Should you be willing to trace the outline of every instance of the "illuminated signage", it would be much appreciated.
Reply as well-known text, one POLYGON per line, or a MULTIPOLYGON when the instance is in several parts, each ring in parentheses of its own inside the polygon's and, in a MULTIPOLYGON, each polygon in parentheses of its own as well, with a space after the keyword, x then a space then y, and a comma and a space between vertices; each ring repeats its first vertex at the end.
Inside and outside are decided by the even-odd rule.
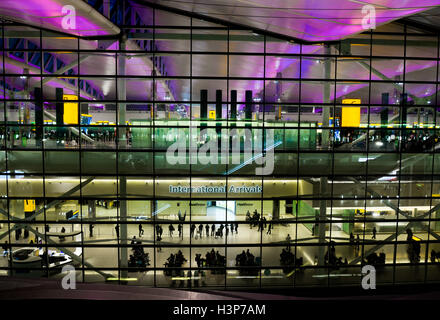
POLYGON ((36 208, 35 200, 31 200, 33 199, 29 200, 24 200, 24 212, 34 212, 36 208))
MULTIPOLYGON (((65 124, 78 124, 78 102, 65 102, 64 105, 64 109, 63 120, 65 124)), ((67 101, 72 100, 78 100, 78 96, 74 95, 63 94, 63 100, 67 101)))
MULTIPOLYGON (((360 118, 361 112, 360 107, 342 107, 342 121, 341 126, 344 127, 359 127, 360 125, 360 118)), ((343 99, 341 104, 361 104, 361 100, 359 99, 343 99)))
POLYGON ((232 185, 226 186, 227 185, 211 186, 206 186, 206 185, 194 187, 186 186, 181 186, 169 185, 168 189, 170 193, 226 193, 226 189, 228 193, 262 193, 262 188, 260 185, 254 186, 236 186, 232 185))

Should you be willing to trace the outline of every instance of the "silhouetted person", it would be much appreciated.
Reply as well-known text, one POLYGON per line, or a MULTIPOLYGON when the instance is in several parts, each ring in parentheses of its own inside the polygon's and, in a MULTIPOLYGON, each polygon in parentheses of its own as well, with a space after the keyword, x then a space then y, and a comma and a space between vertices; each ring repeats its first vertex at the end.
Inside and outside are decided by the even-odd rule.
POLYGON ((27 227, 24 228, 24 233, 23 238, 26 239, 29 237, 29 232, 27 227))
POLYGON ((215 236, 215 228, 216 230, 215 225, 216 224, 212 224, 211 229, 211 236, 215 236))
POLYGON ((203 230, 203 224, 200 224, 198 230, 200 238, 202 238, 203 230))
POLYGON ((374 226, 372 232, 373 236, 372 234, 372 239, 376 239, 376 234, 377 232, 375 227, 374 226))
POLYGON ((117 239, 119 239, 119 232, 120 228, 118 224, 117 226, 116 224, 115 229, 117 239))
POLYGON ((143 229, 142 224, 139 224, 138 228, 139 230, 139 237, 140 237, 144 234, 144 230, 143 229))
MULTIPOLYGON (((90 238, 91 237, 93 237, 93 233, 94 225, 90 224, 89 227, 90 238)), ((64 230, 64 227, 63 228, 64 230)))
POLYGON ((287 246, 287 250, 290 251, 291 247, 291 238, 289 233, 286 238, 287 246))
POLYGON ((2 247, 4 251, 3 254, 4 258, 5 257, 9 254, 9 246, 8 241, 5 241, 5 242, 2 247))
POLYGON ((210 233, 209 232, 210 227, 209 229, 209 224, 208 223, 205 227, 206 235, 208 238, 210 233))
POLYGON ((268 227, 267 233, 268 235, 271 234, 272 230, 272 223, 270 223, 268 227))
POLYGON ((356 251, 359 252, 360 248, 360 239, 359 234, 357 234, 356 241, 356 251))
POLYGON ((173 236, 173 232, 175 229, 173 225, 171 223, 169 226, 169 234, 171 238, 173 236))
POLYGON ((37 233, 35 235, 35 243, 39 243, 39 236, 38 235, 39 231, 38 227, 36 227, 36 231, 37 233))
POLYGON ((178 227, 179 237, 183 239, 183 228, 182 224, 179 224, 178 227))

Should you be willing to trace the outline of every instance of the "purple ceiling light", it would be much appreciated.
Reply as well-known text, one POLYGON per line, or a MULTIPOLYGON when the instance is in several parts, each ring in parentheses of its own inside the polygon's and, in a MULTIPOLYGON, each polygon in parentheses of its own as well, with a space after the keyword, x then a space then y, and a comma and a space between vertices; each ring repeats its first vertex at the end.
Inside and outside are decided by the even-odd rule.
POLYGON ((365 5, 374 5, 377 26, 384 24, 403 17, 424 11, 440 4, 440 0, 374 0, 364 1, 342 0, 325 1, 319 0, 293 0, 289 1, 281 0, 192 0, 187 1, 169 0, 143 0, 146 2, 150 2, 199 14, 204 16, 247 26, 308 41, 336 41, 357 33, 365 31, 363 24, 366 14, 362 10, 365 5))

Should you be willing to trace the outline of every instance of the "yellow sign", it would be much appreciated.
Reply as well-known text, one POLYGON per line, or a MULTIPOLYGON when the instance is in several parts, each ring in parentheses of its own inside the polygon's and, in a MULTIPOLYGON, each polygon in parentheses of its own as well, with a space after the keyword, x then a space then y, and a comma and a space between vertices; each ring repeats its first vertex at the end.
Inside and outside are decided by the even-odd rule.
POLYGON ((24 200, 24 212, 34 212, 36 208, 35 201, 35 200, 30 199, 32 200, 24 200))
POLYGON ((209 112, 209 119, 216 119, 216 111, 212 110, 210 111, 209 112))
POLYGON ((361 104, 361 99, 343 99, 342 102, 342 104, 361 104))
MULTIPOLYGON (((360 125, 360 107, 342 107, 342 117, 341 126, 344 127, 359 127, 360 125)), ((344 104, 360 104, 362 100, 358 99, 343 99, 342 102, 344 104)))
MULTIPOLYGON (((63 118, 64 124, 78 124, 78 111, 79 107, 78 106, 78 102, 65 102, 64 105, 64 113, 63 118)), ((78 96, 74 95, 69 95, 65 94, 64 96, 63 94, 63 100, 68 100, 66 101, 73 100, 78 100, 78 96)))

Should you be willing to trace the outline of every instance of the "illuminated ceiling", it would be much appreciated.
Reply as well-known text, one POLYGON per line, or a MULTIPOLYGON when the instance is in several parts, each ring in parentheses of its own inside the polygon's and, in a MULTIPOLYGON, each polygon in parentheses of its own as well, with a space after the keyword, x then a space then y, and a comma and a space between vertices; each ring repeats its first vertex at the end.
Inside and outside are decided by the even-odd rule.
POLYGON ((373 5, 376 13, 376 25, 379 26, 401 18, 428 10, 440 4, 440 0, 371 0, 367 1, 349 0, 334 0, 330 1, 314 0, 183 0, 139 0, 138 3, 151 3, 182 10, 191 13, 273 33, 307 41, 336 41, 364 31, 362 23, 367 13, 361 11, 365 5, 373 5))

